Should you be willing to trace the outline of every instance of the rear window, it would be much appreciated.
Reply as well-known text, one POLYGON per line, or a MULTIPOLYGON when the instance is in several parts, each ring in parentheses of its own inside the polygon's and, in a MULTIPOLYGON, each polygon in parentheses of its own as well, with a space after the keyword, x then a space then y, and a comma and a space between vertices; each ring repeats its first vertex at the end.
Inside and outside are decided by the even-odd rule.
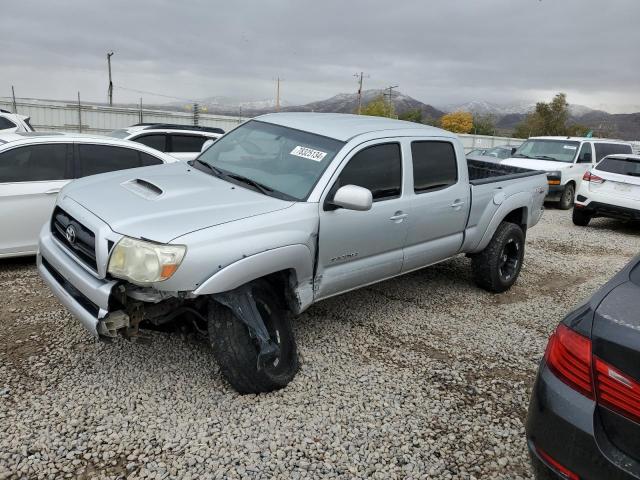
POLYGON ((166 150, 166 136, 163 134, 150 134, 146 135, 142 135, 132 140, 136 142, 140 143, 160 151, 165 152, 166 150))
POLYGON ((140 165, 140 159, 137 150, 113 146, 101 145, 82 144, 78 146, 79 150, 80 163, 79 168, 81 177, 120 170, 139 167, 140 165))
POLYGON ((203 144, 209 138, 201 136, 185 135, 181 135, 171 134, 171 152, 200 152, 203 144))
POLYGON ((0 116, 0 130, 4 129, 15 128, 16 126, 16 124, 15 124, 6 118, 0 116))
POLYGON ((455 151, 453 146, 450 142, 434 141, 423 141, 419 142, 412 142, 411 146, 413 166, 414 186, 415 193, 420 193, 445 188, 457 182, 457 165, 455 151))
POLYGON ((628 158, 604 158, 596 167, 598 170, 610 173, 640 177, 640 160, 628 158))
POLYGON ((605 143, 594 143, 596 158, 597 163, 603 158, 609 155, 616 154, 631 154, 632 150, 631 146, 627 144, 605 143))

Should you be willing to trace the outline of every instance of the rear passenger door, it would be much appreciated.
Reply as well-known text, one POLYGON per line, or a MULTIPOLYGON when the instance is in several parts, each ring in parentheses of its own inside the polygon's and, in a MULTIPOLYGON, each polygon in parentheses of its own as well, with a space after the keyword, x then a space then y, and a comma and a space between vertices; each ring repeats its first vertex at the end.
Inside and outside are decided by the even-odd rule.
POLYGON ((72 177, 72 145, 63 143, 50 143, 20 146, 0 153, 0 226, 0 255, 24 253, 35 253, 40 229, 48 220, 51 215, 58 192, 72 177))
POLYGON ((196 135, 182 134, 170 133, 172 134, 168 134, 168 143, 169 149, 166 151, 171 155, 183 161, 187 161, 195 159, 201 152, 202 147, 205 141, 208 140, 208 137, 196 135))
POLYGON ((315 287, 317 299, 326 297, 399 274, 402 268, 403 250, 409 220, 406 210, 406 201, 403 197, 403 161, 400 141, 383 142, 366 143, 349 155, 323 195, 319 206, 320 216, 318 264, 315 287), (338 188, 351 184, 369 189, 373 196, 373 207, 368 211, 356 211, 332 207, 329 203, 338 188))
POLYGON ((408 201, 408 211, 410 219, 408 234, 404 249, 404 257, 403 272, 420 268, 455 255, 462 246, 470 206, 468 176, 467 171, 461 171, 454 144, 447 140, 430 140, 416 139, 407 141, 407 148, 411 153, 411 190, 406 193, 408 201))

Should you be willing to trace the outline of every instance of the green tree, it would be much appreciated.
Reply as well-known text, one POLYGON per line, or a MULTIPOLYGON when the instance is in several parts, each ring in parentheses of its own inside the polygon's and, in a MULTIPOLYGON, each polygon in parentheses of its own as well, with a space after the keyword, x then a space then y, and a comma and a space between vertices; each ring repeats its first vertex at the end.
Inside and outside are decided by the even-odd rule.
POLYGON ((558 93, 550 103, 540 102, 537 103, 534 111, 527 116, 516 128, 513 135, 522 138, 527 138, 531 136, 547 135, 554 136, 563 136, 568 134, 569 128, 567 124, 569 117, 569 105, 566 100, 566 94, 562 93, 558 93))
POLYGON ((496 128, 495 123, 494 117, 491 115, 473 115, 473 124, 472 133, 479 135, 495 135, 496 128))
POLYGON ((361 114, 364 115, 386 117, 396 118, 395 112, 394 105, 386 102, 384 96, 380 95, 362 107, 361 114))
POLYGON ((418 123, 423 123, 422 118, 422 112, 421 110, 416 108, 416 109, 407 110, 407 111, 399 115, 399 119, 413 122, 418 123))

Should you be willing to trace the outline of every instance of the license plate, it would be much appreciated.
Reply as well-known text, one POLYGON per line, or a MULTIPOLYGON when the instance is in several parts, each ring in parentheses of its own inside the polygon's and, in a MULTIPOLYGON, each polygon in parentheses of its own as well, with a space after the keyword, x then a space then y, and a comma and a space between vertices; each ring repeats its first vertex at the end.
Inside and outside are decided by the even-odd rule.
POLYGON ((631 187, 630 185, 622 184, 616 184, 613 188, 617 191, 623 192, 627 192, 631 191, 631 187))

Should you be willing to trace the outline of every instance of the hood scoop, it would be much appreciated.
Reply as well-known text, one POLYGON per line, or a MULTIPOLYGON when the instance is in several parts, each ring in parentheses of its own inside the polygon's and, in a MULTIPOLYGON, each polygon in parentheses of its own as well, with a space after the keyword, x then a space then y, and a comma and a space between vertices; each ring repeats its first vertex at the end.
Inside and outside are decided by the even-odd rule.
POLYGON ((161 188, 154 184, 146 180, 142 179, 132 179, 134 180, 129 180, 121 184, 122 187, 139 196, 148 200, 153 200, 161 196, 164 192, 161 188))

